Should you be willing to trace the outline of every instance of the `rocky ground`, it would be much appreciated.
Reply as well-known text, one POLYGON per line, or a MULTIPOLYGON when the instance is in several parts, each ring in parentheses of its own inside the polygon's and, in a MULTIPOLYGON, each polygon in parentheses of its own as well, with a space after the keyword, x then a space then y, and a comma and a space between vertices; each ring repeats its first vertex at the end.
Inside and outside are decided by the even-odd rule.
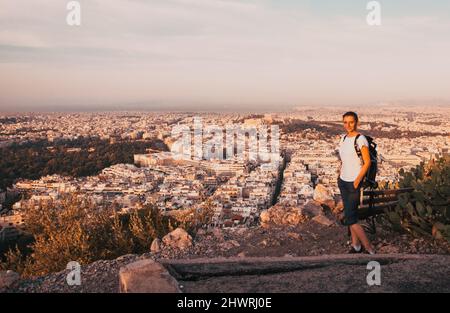
MULTIPOLYGON (((20 280, 4 291, 11 292, 118 292, 118 274, 121 267, 137 260, 149 258, 156 260, 161 259, 187 259, 211 257, 260 257, 311 256, 345 254, 349 248, 347 229, 339 224, 332 214, 323 214, 327 221, 309 218, 294 226, 269 224, 247 228, 214 229, 210 231, 200 231, 193 239, 182 232, 178 233, 181 242, 174 238, 166 238, 159 242, 152 245, 151 251, 142 255, 126 255, 114 260, 103 260, 81 267, 81 286, 68 286, 66 279, 68 270, 33 279, 20 280)), ((379 253, 388 254, 395 253, 418 254, 450 254, 450 246, 448 242, 429 239, 416 239, 408 234, 401 234, 379 227, 376 235, 369 235, 379 253)))

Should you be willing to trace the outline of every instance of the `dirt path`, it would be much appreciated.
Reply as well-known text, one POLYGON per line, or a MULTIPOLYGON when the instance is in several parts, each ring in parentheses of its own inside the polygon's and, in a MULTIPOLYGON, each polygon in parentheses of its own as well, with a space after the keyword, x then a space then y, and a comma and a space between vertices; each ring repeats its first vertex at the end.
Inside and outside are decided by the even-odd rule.
POLYGON ((245 293, 250 292, 286 292, 290 293, 309 292, 450 292, 450 256, 400 255, 377 255, 376 257, 359 255, 334 255, 315 257, 281 258, 259 258, 200 260, 195 262, 183 261, 171 261, 166 265, 172 274, 177 278, 184 292, 220 293, 225 292, 245 293), (376 261, 380 263, 380 285, 368 286, 366 278, 370 271, 366 268, 368 261, 376 261))

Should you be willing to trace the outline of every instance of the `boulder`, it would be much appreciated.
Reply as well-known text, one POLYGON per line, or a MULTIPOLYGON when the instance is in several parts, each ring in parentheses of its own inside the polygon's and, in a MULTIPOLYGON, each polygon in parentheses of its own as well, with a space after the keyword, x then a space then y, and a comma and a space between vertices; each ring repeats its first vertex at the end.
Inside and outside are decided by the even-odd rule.
POLYGON ((314 190, 313 199, 321 204, 325 204, 325 202, 331 202, 331 200, 334 204, 334 199, 332 193, 328 188, 321 184, 318 184, 315 188, 314 190))
POLYGON ((328 227, 334 224, 335 223, 326 217, 327 216, 322 215, 318 215, 311 219, 314 221, 320 224, 328 227))
POLYGON ((305 218, 297 207, 288 207, 280 205, 275 205, 268 209, 261 212, 260 215, 260 220, 261 226, 266 227, 270 225, 287 226, 295 226, 304 221, 305 218))
POLYGON ((156 238, 152 241, 150 249, 152 253, 157 253, 161 251, 161 240, 158 238, 156 238))
POLYGON ((332 212, 335 214, 337 214, 343 211, 343 207, 344 208, 342 199, 340 199, 336 204, 334 208, 332 208, 332 212))
POLYGON ((2 290, 6 289, 10 287, 16 282, 20 279, 20 275, 13 271, 9 270, 7 271, 1 271, 0 274, 0 290, 2 290))
POLYGON ((335 210, 336 206, 336 204, 334 200, 333 199, 329 199, 324 201, 320 204, 324 207, 332 211, 333 212, 335 210))
POLYGON ((192 246, 192 238, 185 230, 181 228, 178 228, 163 237, 162 242, 167 246, 174 248, 181 249, 185 249, 191 246, 192 246))
POLYGON ((119 275, 119 292, 124 293, 179 293, 181 292, 179 288, 178 283, 161 264, 150 259, 146 259, 135 262, 129 264, 124 267, 120 268, 119 275))
POLYGON ((269 210, 263 210, 262 212, 261 210, 260 217, 260 223, 263 224, 268 224, 270 221, 270 214, 269 210))
POLYGON ((310 200, 303 206, 302 210, 302 214, 308 216, 308 217, 312 217, 323 214, 323 209, 320 203, 314 200, 310 200))
POLYGON ((297 225, 300 223, 301 219, 301 217, 299 213, 297 212, 291 212, 286 214, 285 214, 282 219, 282 224, 285 225, 297 225))

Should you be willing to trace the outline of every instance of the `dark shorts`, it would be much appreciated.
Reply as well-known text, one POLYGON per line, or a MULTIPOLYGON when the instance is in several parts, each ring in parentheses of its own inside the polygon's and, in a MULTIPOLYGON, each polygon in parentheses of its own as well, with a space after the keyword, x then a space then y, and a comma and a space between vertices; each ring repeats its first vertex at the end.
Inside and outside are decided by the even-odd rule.
POLYGON ((343 224, 349 226, 358 223, 358 207, 360 203, 360 196, 361 182, 358 187, 359 188, 354 189, 353 182, 349 182, 343 181, 339 176, 338 181, 338 186, 340 190, 344 208, 344 217, 343 224))

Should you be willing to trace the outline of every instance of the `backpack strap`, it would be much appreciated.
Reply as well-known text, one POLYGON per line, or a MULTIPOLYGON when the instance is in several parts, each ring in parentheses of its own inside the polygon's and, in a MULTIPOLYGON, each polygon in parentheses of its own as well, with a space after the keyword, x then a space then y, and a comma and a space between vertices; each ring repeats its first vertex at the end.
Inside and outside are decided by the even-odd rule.
POLYGON ((354 144, 355 150, 359 158, 363 157, 362 156, 361 151, 358 146, 357 141, 360 136, 360 134, 356 135, 358 136, 355 136, 354 144))

